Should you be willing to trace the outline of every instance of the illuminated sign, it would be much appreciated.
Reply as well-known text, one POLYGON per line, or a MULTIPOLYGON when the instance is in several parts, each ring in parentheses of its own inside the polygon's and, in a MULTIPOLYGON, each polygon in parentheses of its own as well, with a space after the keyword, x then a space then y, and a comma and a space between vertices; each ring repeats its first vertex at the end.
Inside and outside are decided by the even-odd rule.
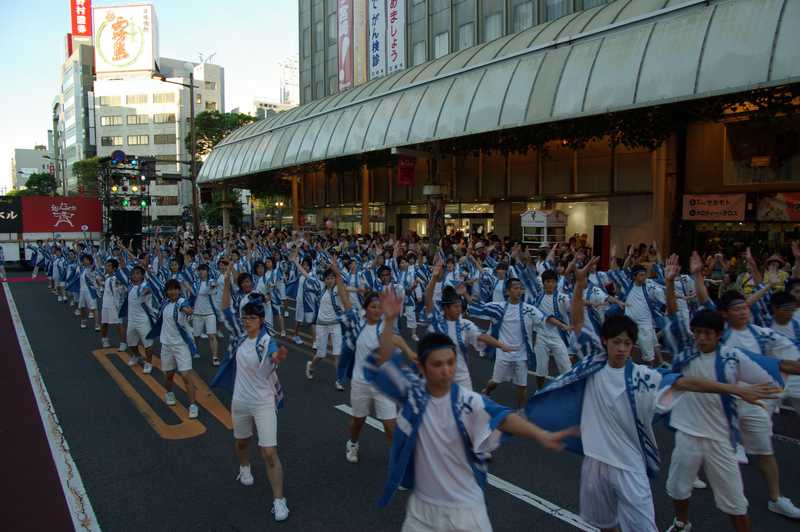
POLYGON ((97 73, 108 72, 141 71, 153 70, 155 58, 155 21, 153 7, 149 5, 129 6, 95 8, 94 12, 95 58, 97 73))

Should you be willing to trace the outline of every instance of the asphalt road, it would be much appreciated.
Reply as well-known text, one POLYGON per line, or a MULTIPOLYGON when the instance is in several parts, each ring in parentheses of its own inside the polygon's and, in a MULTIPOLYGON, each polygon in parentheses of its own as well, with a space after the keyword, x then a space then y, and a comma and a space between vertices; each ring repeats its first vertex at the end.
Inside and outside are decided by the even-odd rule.
MULTIPOLYGON (((211 531, 287 530, 320 531, 400 530, 407 494, 398 494, 387 509, 376 507, 387 470, 388 447, 383 434, 367 425, 361 437, 360 463, 354 465, 345 461, 344 446, 348 436, 348 415, 334 407, 348 404, 349 392, 336 392, 333 386, 335 372, 332 364, 319 365, 314 382, 304 379, 304 364, 312 355, 308 334, 302 347, 289 343, 290 357, 278 370, 286 395, 286 407, 279 412, 278 446, 285 473, 286 496, 291 513, 289 521, 275 524, 270 513, 272 499, 262 460, 253 451, 255 486, 245 488, 238 483, 232 433, 211 411, 223 419, 231 400, 227 392, 214 390, 222 405, 218 408, 201 406, 199 423, 185 423, 185 409, 165 407, 161 396, 154 393, 164 377, 155 369, 152 380, 142 380, 140 370, 132 370, 111 350, 100 351, 99 333, 80 329, 72 308, 56 302, 43 283, 14 283, 10 286, 27 334, 101 528, 107 531, 211 531), (154 426, 173 439, 162 437, 154 426)), ((532 442, 514 439, 496 452, 489 472, 512 485, 504 490, 490 485, 484 494, 495 531, 578 531, 567 517, 559 518, 558 507, 577 514, 580 456, 545 451, 532 442), (517 489, 525 491, 516 497, 508 492, 517 489), (549 502, 557 511, 544 511, 549 502)), ((785 412, 776 417, 776 450, 782 473, 784 494, 800 503, 800 424, 795 413, 785 412)), ((799 524, 768 512, 765 485, 753 465, 742 468, 754 531, 797 531, 799 524)), ((672 519, 671 503, 663 488, 674 436, 663 426, 656 429, 665 472, 653 483, 658 526, 665 531, 672 519)), ((715 508, 710 490, 694 491, 691 516, 695 531, 729 530, 729 520, 715 508)), ((475 386, 482 386, 491 374, 491 363, 474 355, 470 365, 475 386)), ((214 376, 206 341, 200 340, 202 359, 196 360, 195 369, 206 383, 214 376)), ((493 399, 513 406, 513 390, 507 385, 499 387, 493 399)), ((179 404, 188 405, 184 392, 176 388, 179 404)), ((6 491, 16 483, 5 475, 6 491)), ((23 458, 5 452, 6 460, 23 458)), ((119 343, 113 331, 112 345, 119 343)))

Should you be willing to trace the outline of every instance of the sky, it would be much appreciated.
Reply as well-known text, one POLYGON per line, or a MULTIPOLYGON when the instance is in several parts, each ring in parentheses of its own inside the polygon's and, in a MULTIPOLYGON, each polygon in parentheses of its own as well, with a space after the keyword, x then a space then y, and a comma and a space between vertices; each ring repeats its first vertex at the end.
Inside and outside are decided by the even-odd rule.
MULTIPOLYGON (((293 0, 152 0, 148 2, 129 2, 95 1, 92 6, 106 6, 148 3, 154 5, 159 27, 159 52, 163 57, 199 62, 198 52, 207 56, 216 52, 212 62, 225 68, 225 111, 238 107, 250 108, 254 97, 265 97, 278 102, 279 75, 276 62, 298 54, 298 2, 293 0)), ((71 26, 68 0, 0 0, 7 30, 0 32, 0 71, 5 79, 0 84, 0 188, 11 188, 11 163, 14 148, 32 148, 37 144, 47 144, 47 130, 52 128, 52 103, 59 90, 60 67, 65 59, 65 36, 71 26)))

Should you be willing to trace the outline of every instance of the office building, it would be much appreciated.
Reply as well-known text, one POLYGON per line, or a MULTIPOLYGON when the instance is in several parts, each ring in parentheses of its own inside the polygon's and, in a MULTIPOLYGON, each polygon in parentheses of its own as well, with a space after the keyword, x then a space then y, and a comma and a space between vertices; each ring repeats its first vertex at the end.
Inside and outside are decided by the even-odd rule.
POLYGON ((38 145, 31 149, 22 149, 18 148, 14 150, 14 156, 11 162, 12 188, 18 190, 25 187, 28 178, 35 173, 53 173, 54 170, 48 157, 47 147, 42 145, 38 145))

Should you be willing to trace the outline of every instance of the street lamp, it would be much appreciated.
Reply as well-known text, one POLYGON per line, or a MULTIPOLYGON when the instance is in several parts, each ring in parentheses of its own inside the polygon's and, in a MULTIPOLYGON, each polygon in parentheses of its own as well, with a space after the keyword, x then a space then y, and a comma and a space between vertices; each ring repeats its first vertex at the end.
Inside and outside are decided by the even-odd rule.
POLYGON ((195 247, 198 247, 199 229, 199 213, 196 180, 196 140, 195 117, 195 108, 194 89, 200 87, 195 87, 193 70, 189 70, 189 83, 187 84, 167 80, 165 76, 157 71, 152 74, 152 79, 166 83, 178 85, 189 89, 190 111, 191 142, 190 151, 190 176, 192 191, 192 206, 193 228, 195 247))
POLYGON ((283 215, 282 210, 284 206, 284 201, 280 200, 276 202, 275 206, 277 207, 278 211, 278 230, 282 229, 282 221, 283 215))

